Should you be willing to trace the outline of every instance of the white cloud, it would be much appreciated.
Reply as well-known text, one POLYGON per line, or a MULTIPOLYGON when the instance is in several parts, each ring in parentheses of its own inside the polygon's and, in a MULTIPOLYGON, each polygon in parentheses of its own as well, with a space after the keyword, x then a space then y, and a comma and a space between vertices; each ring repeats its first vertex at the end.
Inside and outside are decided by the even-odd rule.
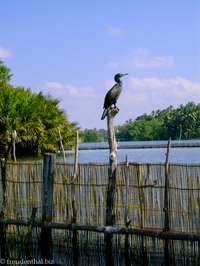
POLYGON ((124 34, 124 30, 122 30, 122 29, 117 27, 109 26, 107 29, 108 36, 109 35, 112 37, 120 37, 124 34))
POLYGON ((135 58, 131 60, 124 63, 123 62, 123 67, 138 68, 156 68, 165 67, 169 67, 173 66, 174 62, 172 56, 157 56, 159 57, 151 58, 135 58))
POLYGON ((88 86, 79 87, 74 85, 67 85, 66 88, 68 95, 72 97, 86 97, 90 96, 91 97, 95 97, 95 95, 92 87, 88 86))
POLYGON ((64 87, 63 84, 62 84, 58 82, 55 81, 51 82, 47 82, 46 84, 47 88, 52 89, 60 89, 64 87))
MULTIPOLYGON (((120 110, 120 111, 116 118, 116 124, 122 124, 131 117, 133 119, 144 113, 150 113, 154 110, 160 109, 161 110, 171 105, 177 107, 181 104, 185 104, 191 101, 198 103, 200 98, 200 83, 194 82, 183 77, 173 77, 165 79, 159 78, 158 77, 144 78, 130 77, 128 81, 128 75, 127 78, 123 85, 123 89, 117 104, 120 110)), ((111 80, 106 80, 102 88, 101 92, 97 93, 96 89, 91 86, 78 86, 75 84, 67 84, 65 85, 56 81, 52 82, 48 82, 43 86, 38 89, 43 91, 46 93, 50 92, 53 96, 61 99, 60 106, 62 108, 66 111, 69 116, 70 121, 78 121, 83 128, 95 128, 93 127, 101 128, 106 126, 105 121, 101 121, 100 118, 102 114, 103 108, 104 97, 107 91, 112 87, 115 82, 112 78, 111 80)))
POLYGON ((128 88, 125 93, 123 99, 124 103, 134 102, 136 105, 142 102, 142 103, 146 104, 142 107, 145 109, 149 106, 151 111, 157 108, 164 108, 170 105, 176 106, 182 104, 192 101, 197 102, 200 97, 200 83, 193 82, 185 78, 181 77, 177 77, 166 79, 161 79, 154 77, 145 79, 139 78, 130 78, 128 88))
POLYGON ((94 123, 100 123, 100 119, 102 110, 103 103, 103 99, 97 94, 92 86, 80 86, 69 84, 64 84, 60 82, 56 81, 46 82, 44 85, 38 85, 37 91, 42 91, 46 94, 50 93, 54 97, 58 98, 62 101, 59 104, 60 108, 64 109, 68 115, 70 121, 77 121, 83 127, 92 128, 98 125, 94 123))
POLYGON ((0 58, 7 58, 11 57, 11 52, 8 50, 2 47, 0 47, 0 58))
POLYGON ((191 93, 195 92, 196 93, 200 93, 200 83, 196 83, 189 80, 185 78, 181 77, 177 77, 166 79, 161 79, 154 77, 152 78, 145 79, 137 78, 131 78, 130 81, 130 86, 134 88, 150 88, 155 90, 160 89, 176 90, 180 91, 180 90, 184 93, 191 93))
POLYGON ((174 64, 174 60, 172 56, 171 55, 167 55, 151 57, 148 55, 148 51, 144 49, 140 48, 139 48, 129 55, 127 60, 124 60, 124 62, 119 62, 113 61, 109 62, 109 66, 112 68, 155 68, 172 67, 174 64))
POLYGON ((52 82, 48 82, 44 85, 39 85, 38 88, 46 93, 51 93, 54 97, 59 96, 64 95, 62 96, 68 95, 66 96, 76 98, 81 97, 85 97, 89 96, 92 97, 96 97, 96 96, 92 87, 88 86, 84 86, 68 85, 70 84, 65 85, 59 82, 55 81, 50 81, 52 82))
POLYGON ((191 101, 199 104, 200 94, 200 83, 194 82, 183 77, 174 77, 166 79, 162 79, 155 77, 150 78, 130 78, 128 83, 124 84, 122 93, 119 100, 118 105, 120 109, 119 117, 121 116, 120 124, 124 123, 124 121, 130 118, 134 119, 138 116, 144 113, 150 113, 154 110, 160 109, 161 110, 170 106, 177 107, 182 104, 186 104, 191 101))

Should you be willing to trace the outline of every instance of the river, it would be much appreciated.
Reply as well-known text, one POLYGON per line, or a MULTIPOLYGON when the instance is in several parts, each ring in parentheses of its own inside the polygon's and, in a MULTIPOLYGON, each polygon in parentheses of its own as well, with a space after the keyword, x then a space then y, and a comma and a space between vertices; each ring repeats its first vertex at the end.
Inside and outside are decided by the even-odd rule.
MULTIPOLYGON (((127 154, 130 162, 147 162, 156 163, 165 162, 166 158, 166 148, 157 148, 156 145, 160 144, 160 142, 152 142, 155 143, 155 147, 156 148, 120 148, 120 144, 118 151, 118 162, 124 162, 127 154)), ((78 161, 84 163, 92 163, 96 162, 100 163, 104 163, 108 162, 109 155, 109 151, 110 150, 106 149, 105 143, 102 143, 102 149, 94 149, 94 147, 99 147, 100 143, 85 144, 85 143, 80 146, 82 148, 87 146, 88 149, 84 150, 84 149, 79 150, 78 161), (91 144, 91 149, 89 148, 91 144)), ((200 147, 173 147, 170 150, 169 162, 174 163, 181 163, 196 164, 200 164, 200 147)), ((67 162, 74 162, 74 153, 71 151, 66 151, 67 158, 67 162)), ((139 143, 144 146, 148 142, 138 142, 136 143, 132 143, 133 146, 139 143)), ((191 145, 191 140, 187 142, 191 145)), ((198 143, 195 140, 194 143, 198 143)), ((130 141, 128 146, 130 147, 130 141)))

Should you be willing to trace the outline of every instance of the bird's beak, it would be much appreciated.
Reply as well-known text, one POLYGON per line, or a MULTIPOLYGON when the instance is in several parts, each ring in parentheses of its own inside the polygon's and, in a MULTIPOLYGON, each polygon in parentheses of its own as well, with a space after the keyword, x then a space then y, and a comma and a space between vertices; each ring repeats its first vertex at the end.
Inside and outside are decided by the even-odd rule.
POLYGON ((124 73, 126 74, 123 74, 123 76, 128 75, 128 73, 124 73))

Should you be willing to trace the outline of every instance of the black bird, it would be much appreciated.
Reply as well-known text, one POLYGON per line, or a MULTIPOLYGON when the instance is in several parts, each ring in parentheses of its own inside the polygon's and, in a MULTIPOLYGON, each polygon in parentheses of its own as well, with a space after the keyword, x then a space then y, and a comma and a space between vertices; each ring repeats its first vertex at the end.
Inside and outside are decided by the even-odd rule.
POLYGON ((122 90, 122 80, 121 82, 120 78, 126 75, 128 75, 128 73, 124 74, 119 74, 119 73, 115 75, 114 79, 116 82, 116 83, 107 93, 105 97, 104 104, 103 109, 104 107, 104 110, 101 119, 102 120, 107 116, 108 110, 113 104, 116 109, 116 103, 122 90))

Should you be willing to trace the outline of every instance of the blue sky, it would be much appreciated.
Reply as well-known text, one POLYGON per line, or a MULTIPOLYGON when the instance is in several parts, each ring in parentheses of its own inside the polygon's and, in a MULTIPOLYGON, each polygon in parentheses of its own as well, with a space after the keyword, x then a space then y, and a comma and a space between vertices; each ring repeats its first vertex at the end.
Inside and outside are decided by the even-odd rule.
POLYGON ((162 109, 171 105, 177 107, 190 101, 200 103, 200 0, 194 0, 103 0, 99 1, 89 0, 82 1, 54 0, 1 0, 0 33, 0 57, 13 73, 12 85, 29 87, 35 92, 43 91, 61 99, 60 107, 64 109, 68 115, 71 122, 75 121, 79 123, 82 129, 89 128, 106 128, 106 120, 100 121, 105 94, 114 83, 113 78, 116 73, 130 73, 123 78, 123 90, 117 105, 120 110, 115 120, 115 124, 122 124, 129 119, 134 119, 145 112, 149 113, 153 110, 162 109))

